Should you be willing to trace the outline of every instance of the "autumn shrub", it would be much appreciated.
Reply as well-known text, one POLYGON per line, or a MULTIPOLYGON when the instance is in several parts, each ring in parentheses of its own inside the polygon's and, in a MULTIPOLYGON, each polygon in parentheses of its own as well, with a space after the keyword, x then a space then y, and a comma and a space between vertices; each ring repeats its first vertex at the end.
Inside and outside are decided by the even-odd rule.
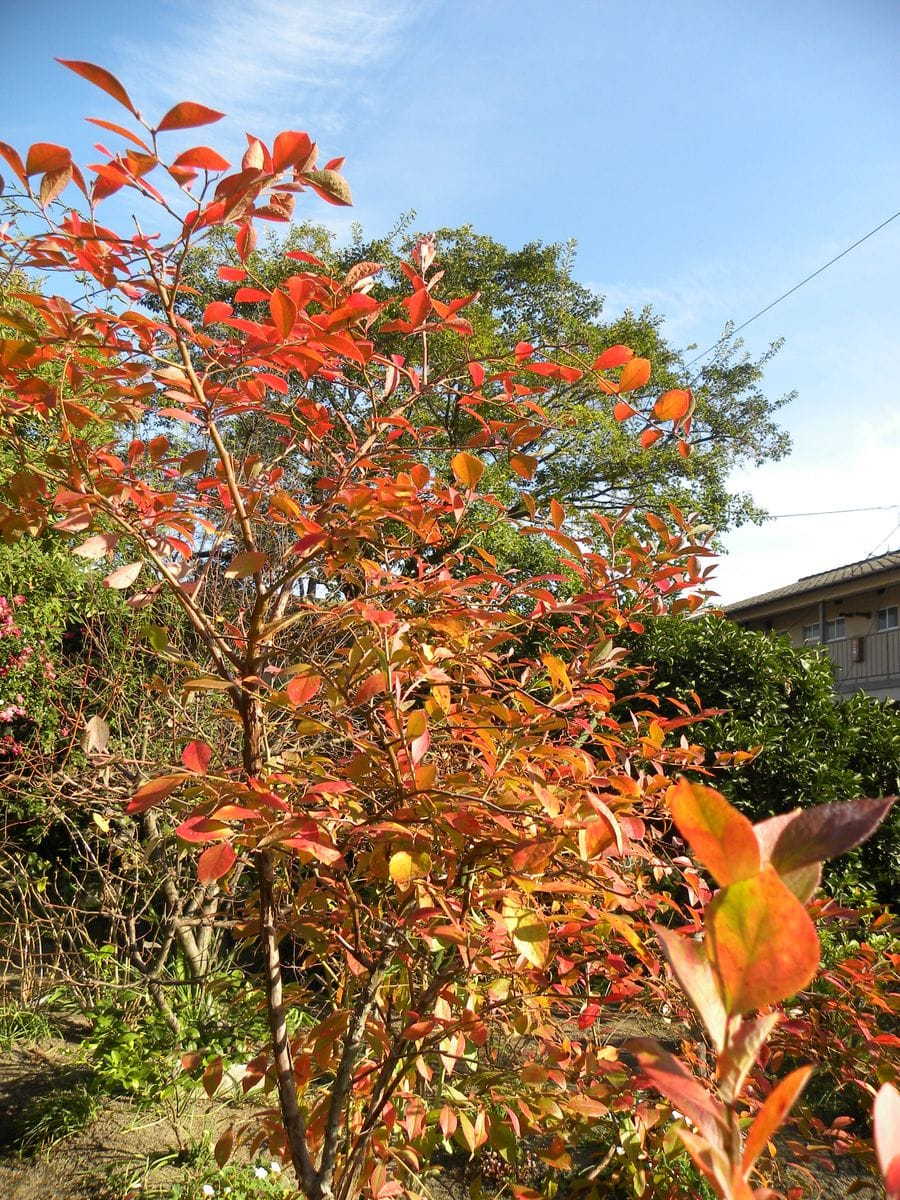
MULTIPOLYGON (((694 396, 675 386, 643 403, 651 362, 618 343, 581 362, 524 341, 487 356, 467 351, 469 296, 443 296, 434 242, 424 237, 401 269, 409 287, 403 297, 371 294, 379 263, 359 262, 339 277, 310 250, 286 250, 291 272, 271 287, 250 261, 259 221, 288 221, 299 195, 350 203, 339 158, 322 166, 308 134, 284 130, 268 145, 253 135, 234 169, 212 146, 182 144, 221 113, 184 101, 150 124, 115 77, 90 63, 66 63, 127 111, 128 125, 99 121, 122 147, 83 174, 64 147, 41 141, 24 156, 0 143, 33 221, 7 229, 0 247, 17 269, 88 281, 80 305, 49 287, 28 294, 32 314, 5 307, 0 322, 13 330, 0 356, 0 428, 21 451, 0 506, 5 539, 57 536, 147 623, 146 641, 161 665, 147 689, 167 715, 164 739, 95 725, 94 763, 108 773, 97 830, 120 833, 149 866, 142 917, 159 921, 156 939, 126 942, 132 970, 141 974, 173 1033, 181 1032, 161 977, 175 945, 203 985, 224 902, 238 902, 229 927, 245 971, 263 984, 269 1041, 243 1064, 242 1088, 261 1087, 278 1105, 238 1112, 214 1150, 222 1166, 238 1140, 284 1158, 309 1200, 421 1195, 452 1145, 473 1156, 486 1147, 518 1170, 537 1157, 551 1192, 555 1173, 575 1170, 574 1150, 612 1113, 618 1130, 643 1113, 629 1182, 639 1196, 678 1184, 643 1158, 672 1109, 637 1100, 654 1087, 693 1124, 674 1131, 719 1196, 767 1196, 748 1179, 807 1078, 806 1066, 777 1083, 744 1137, 744 1083, 780 1016, 774 1006, 813 980, 820 947, 807 909, 823 860, 864 840, 890 805, 875 800, 823 807, 753 825, 717 792, 672 777, 703 762, 703 751, 685 735, 697 713, 661 714, 619 644, 649 616, 697 608, 705 555, 688 514, 592 516, 591 530, 539 490, 540 454, 554 442, 557 391, 577 382, 612 398, 613 416, 649 454, 658 443, 689 456, 694 396), (648 1040, 618 1045, 604 1028, 603 1012, 650 1012, 670 989, 658 943, 705 1031, 686 1051, 688 1066, 648 1040), (237 290, 188 319, 178 307, 187 253, 209 230, 230 231, 215 274, 237 290), (537 576, 498 570, 490 539, 503 529, 557 551, 558 569, 537 576), (100 220, 124 190, 140 215, 126 234, 100 220), (514 500, 490 487, 495 462, 523 481, 514 500), (178 606, 190 636, 173 636, 163 600, 178 606), (447 407, 454 422, 431 425, 421 414, 447 407), (678 838, 716 882, 714 895, 678 838)), ((181 1065, 213 1095, 230 1065, 224 1055, 186 1050, 181 1065)), ((509 1184, 525 1200, 531 1184, 509 1184)))

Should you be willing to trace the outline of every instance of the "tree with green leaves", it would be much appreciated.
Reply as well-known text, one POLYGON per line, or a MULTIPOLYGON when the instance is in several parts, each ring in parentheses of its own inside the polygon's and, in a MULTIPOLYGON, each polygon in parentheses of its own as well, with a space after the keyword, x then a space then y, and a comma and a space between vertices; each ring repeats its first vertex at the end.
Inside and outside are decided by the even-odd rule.
MULTIPOLYGON (((781 343, 755 359, 744 353, 740 342, 725 337, 713 357, 698 367, 693 386, 691 455, 682 454, 676 437, 663 437, 646 449, 638 442, 630 422, 616 417, 605 396, 581 380, 557 387, 544 400, 558 425, 553 446, 545 449, 528 488, 540 507, 554 497, 587 526, 595 512, 614 513, 627 506, 659 512, 671 504, 696 512, 719 533, 765 514, 748 494, 734 492, 728 480, 736 465, 777 461, 790 452, 790 439, 776 421, 776 413, 792 396, 771 400, 762 389, 763 372, 781 343)), ((519 343, 573 362, 623 343, 652 363, 655 389, 684 386, 690 349, 676 350, 666 337, 663 317, 648 307, 607 319, 601 294, 575 280, 575 244, 531 242, 515 250, 467 225, 430 234, 443 289, 452 295, 477 295, 464 314, 474 330, 466 352, 485 360, 501 356, 503 348, 519 343)), ((311 222, 291 226, 284 238, 272 237, 252 254, 253 271, 272 288, 292 269, 284 250, 313 254, 337 272, 371 270, 363 286, 381 301, 400 297, 408 284, 401 265, 423 235, 411 232, 408 216, 386 237, 367 241, 358 226, 349 245, 340 247, 325 228, 311 222)), ((189 254, 188 275, 197 292, 183 299, 185 315, 196 318, 213 298, 220 299, 230 290, 215 273, 224 249, 213 240, 189 254)), ((478 419, 462 404, 432 406, 424 396, 416 421, 445 428, 452 443, 479 435, 478 419)), ((444 373, 460 352, 450 331, 429 340, 427 370, 444 373)), ((495 491, 512 497, 523 482, 509 461, 495 461, 489 480, 495 491)), ((637 410, 648 407, 651 389, 642 387, 630 399, 637 410)), ((397 331, 394 348, 410 357, 409 339, 397 331)), ((503 558, 515 557, 522 547, 492 547, 503 558)))
MULTIPOLYGON (((716 783, 728 798, 756 820, 814 804, 842 802, 857 796, 877 797, 896 793, 900 784, 900 708, 860 692, 841 703, 835 698, 833 669, 827 655, 817 648, 791 646, 789 639, 747 629, 709 612, 701 616, 664 616, 648 620, 643 634, 631 637, 635 661, 655 664, 650 688, 661 700, 661 714, 674 717, 680 703, 696 704, 696 699, 717 714, 691 727, 690 739, 728 765, 716 783)), ((889 903, 893 900, 900 866, 900 814, 887 820, 874 839, 832 869, 831 882, 858 885, 889 903)))

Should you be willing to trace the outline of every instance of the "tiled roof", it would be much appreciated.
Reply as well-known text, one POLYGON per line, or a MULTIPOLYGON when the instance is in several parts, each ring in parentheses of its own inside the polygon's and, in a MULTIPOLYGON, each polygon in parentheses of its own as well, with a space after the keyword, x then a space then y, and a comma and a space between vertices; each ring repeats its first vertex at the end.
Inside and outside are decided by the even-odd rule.
POLYGON ((733 614, 775 601, 792 599, 833 585, 861 580, 900 567, 900 552, 893 552, 866 559, 802 578, 796 582, 753 597, 725 605, 725 613, 733 614))

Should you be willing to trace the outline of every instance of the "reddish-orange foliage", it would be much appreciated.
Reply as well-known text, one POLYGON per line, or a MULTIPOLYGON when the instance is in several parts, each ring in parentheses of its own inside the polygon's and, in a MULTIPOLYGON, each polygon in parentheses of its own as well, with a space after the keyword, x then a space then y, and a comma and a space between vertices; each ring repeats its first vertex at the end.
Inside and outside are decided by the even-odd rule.
MULTIPOLYGON (((687 722, 657 720, 637 696, 624 723, 616 718, 614 684, 628 674, 612 638, 650 611, 695 607, 702 573, 687 519, 648 518, 651 540, 638 542, 626 520, 598 519, 603 541, 594 547, 554 501, 545 518, 526 487, 523 524, 489 488, 491 463, 505 457, 526 483, 539 473, 547 389, 581 379, 613 396, 643 387, 651 364, 618 345, 581 368, 548 360, 521 342, 500 360, 469 362, 465 310, 473 298, 440 299, 433 245, 425 238, 404 270, 412 290, 395 308, 368 293, 377 264, 364 263, 338 281, 314 255, 292 251, 298 270, 273 292, 253 272, 257 222, 290 220, 296 197, 310 190, 332 204, 351 202, 338 159, 317 168, 317 147, 304 132, 280 132, 270 147, 253 136, 235 170, 208 145, 164 155, 167 134, 220 119, 216 111, 184 101, 154 124, 142 121, 120 82, 99 66, 66 63, 129 110, 131 125, 97 122, 127 143, 83 174, 65 149, 41 142, 22 158, 3 142, 0 150, 44 225, 3 232, 6 262, 66 282, 65 294, 11 294, 0 358, 0 429, 20 456, 0 510, 4 537, 54 530, 143 610, 167 589, 193 627, 203 660, 184 664, 184 687, 240 733, 237 753, 205 729, 183 728, 181 763, 161 764, 127 806, 136 817, 159 805, 184 846, 198 846, 200 881, 225 887, 248 865, 257 883, 239 934, 262 946, 272 1042, 248 1064, 245 1085, 277 1090, 279 1105, 221 1139, 215 1154, 225 1162, 237 1136, 288 1156, 310 1200, 416 1194, 436 1144, 451 1137, 471 1153, 487 1143, 509 1158, 529 1135, 548 1168, 565 1168, 579 1128, 632 1103, 631 1081, 615 1050, 590 1036, 603 1007, 632 998, 659 963, 637 935, 643 873, 663 870, 649 839, 672 768, 697 764, 697 751, 666 736, 687 722), (180 315, 185 255, 210 229, 232 227, 235 251, 218 276, 242 284, 232 304, 210 303, 197 327, 180 315), (501 574, 485 540, 498 526, 552 542, 560 551, 560 575, 535 580, 501 574), (153 208, 153 221, 118 233, 100 222, 99 205, 124 188, 153 208), (437 378, 428 368, 427 341, 436 331, 460 336, 458 367, 437 378), (454 442, 426 421, 435 405, 459 412, 454 442), (280 946, 289 937, 300 969, 286 988, 280 946), (406 335, 407 355, 384 350, 384 333, 406 335), (302 1005, 308 1019, 289 1036, 289 1005, 302 1005), (80 191, 84 212, 61 205, 67 188, 80 191), (75 303, 71 280, 88 279, 87 293, 75 303)), ((637 1048, 641 1072, 680 1104, 701 1133, 682 1133, 695 1161, 724 1196, 746 1196, 752 1159, 803 1083, 799 1075, 772 1094, 743 1153, 731 1104, 771 1023, 744 1022, 743 1013, 807 982, 818 952, 803 902, 815 863, 798 857, 789 824, 758 844, 718 799, 681 786, 674 815, 684 835, 724 886, 708 910, 704 943, 664 934, 664 944, 722 1059, 724 1097, 715 1097, 669 1056, 649 1045, 637 1048), (731 859, 722 832, 740 828, 741 853, 731 859), (792 974, 784 954, 785 930, 800 953, 792 974)), ((690 433, 690 393, 666 393, 645 420, 644 443, 690 433)), ((214 1059, 203 1078, 213 1092, 224 1068, 214 1059)))

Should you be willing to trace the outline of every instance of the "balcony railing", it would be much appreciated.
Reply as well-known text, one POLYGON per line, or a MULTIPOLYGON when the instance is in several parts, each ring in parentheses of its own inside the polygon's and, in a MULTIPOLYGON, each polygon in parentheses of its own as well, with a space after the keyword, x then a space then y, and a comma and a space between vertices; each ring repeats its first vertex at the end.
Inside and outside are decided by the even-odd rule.
POLYGON ((892 690, 900 696, 900 629, 877 633, 873 633, 858 639, 848 638, 826 644, 826 648, 836 668, 836 683, 839 693, 849 693, 859 690, 872 691, 892 690), (854 661, 854 647, 862 652, 858 661, 854 661))

